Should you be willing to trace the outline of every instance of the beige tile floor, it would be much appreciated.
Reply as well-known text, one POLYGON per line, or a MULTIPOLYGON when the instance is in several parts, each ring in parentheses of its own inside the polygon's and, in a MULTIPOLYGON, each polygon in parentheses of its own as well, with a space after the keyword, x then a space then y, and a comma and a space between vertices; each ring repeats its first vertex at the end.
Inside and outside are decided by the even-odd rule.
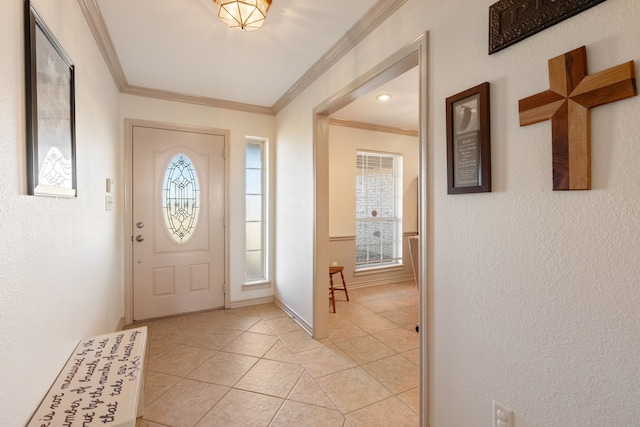
POLYGON ((134 324, 132 327, 147 325, 149 330, 149 348, 146 360, 145 406, 144 417, 138 421, 138 427, 183 426, 243 426, 341 427, 404 426, 413 427, 419 425, 419 361, 418 338, 415 328, 418 317, 418 293, 412 282, 350 290, 350 302, 344 301, 344 292, 337 292, 337 314, 330 313, 330 335, 326 340, 316 341, 274 304, 268 304, 229 310, 205 312, 134 324))

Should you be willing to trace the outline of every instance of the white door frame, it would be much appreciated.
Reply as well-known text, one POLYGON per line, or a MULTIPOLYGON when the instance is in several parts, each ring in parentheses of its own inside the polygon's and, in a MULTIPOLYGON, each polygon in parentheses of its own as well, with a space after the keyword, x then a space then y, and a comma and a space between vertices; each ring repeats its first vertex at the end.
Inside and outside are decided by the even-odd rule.
POLYGON ((201 133, 223 135, 225 140, 224 147, 225 180, 224 193, 225 206, 224 223, 224 255, 225 259, 224 294, 225 308, 229 308, 230 302, 229 282, 230 266, 230 259, 229 218, 229 178, 230 170, 229 147, 230 139, 229 130, 182 125, 134 119, 124 119, 125 128, 124 155, 124 219, 125 273, 125 325, 131 324, 133 319, 133 190, 132 168, 133 164, 133 126, 151 127, 159 129, 201 133))
POLYGON ((433 260, 431 254, 427 249, 433 247, 432 218, 428 204, 433 191, 428 180, 427 101, 427 84, 428 34, 426 32, 357 79, 314 109, 314 136, 313 143, 314 165, 314 211, 313 336, 317 339, 327 338, 328 334, 328 302, 326 286, 326 267, 329 263, 328 249, 329 235, 329 201, 328 180, 329 176, 328 143, 329 116, 370 91, 415 67, 419 66, 419 132, 418 223, 420 263, 419 268, 420 331, 419 336, 420 362, 420 425, 424 427, 428 426, 429 416, 429 337, 433 326, 428 322, 430 302, 428 283, 432 283, 433 260))

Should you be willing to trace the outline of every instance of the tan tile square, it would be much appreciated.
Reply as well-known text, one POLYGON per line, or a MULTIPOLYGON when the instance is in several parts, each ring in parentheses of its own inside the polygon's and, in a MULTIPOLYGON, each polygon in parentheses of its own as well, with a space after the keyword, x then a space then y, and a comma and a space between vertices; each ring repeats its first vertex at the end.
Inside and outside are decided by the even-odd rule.
POLYGON ((165 426, 146 420, 142 418, 139 418, 137 421, 136 427, 165 427, 165 426))
POLYGON ((163 355, 176 348, 179 345, 177 344, 166 341, 156 340, 149 340, 148 355, 146 362, 153 360, 163 355))
POLYGON ((267 427, 282 404, 283 400, 278 398, 240 390, 232 389, 220 401, 197 425, 197 427, 267 427))
POLYGON ((409 325, 414 326, 418 323, 419 319, 419 309, 417 305, 413 306, 409 306, 387 311, 380 314, 393 322, 399 326, 404 326, 409 325))
POLYGON ((275 336, 257 334, 249 332, 244 332, 232 342, 225 346, 222 350, 226 352, 237 353, 257 357, 262 357, 279 339, 275 336))
POLYGON ((362 364, 367 363, 394 355, 396 352, 375 338, 369 335, 349 341, 339 342, 337 346, 341 349, 357 363, 362 364))
POLYGON ((218 352, 188 375, 188 378, 230 387, 236 384, 255 364, 260 359, 253 357, 223 352, 218 352))
POLYGON ((229 329, 245 331, 254 325, 262 318, 254 312, 250 312, 251 313, 231 314, 227 315, 221 322, 220 327, 227 329, 229 329))
POLYGON ((289 317, 286 313, 274 303, 265 304, 254 306, 256 311, 257 316, 258 314, 262 319, 267 320, 273 319, 281 317, 289 317))
POLYGON ((373 286, 358 288, 350 289, 350 299, 358 301, 364 301, 382 298, 381 294, 383 294, 386 288, 383 284, 380 286, 373 286))
POLYGON ((235 388, 256 392, 278 397, 286 398, 297 382, 304 370, 302 366, 298 365, 264 359, 260 359, 249 371, 235 386, 235 388))
POLYGON ((343 414, 359 409, 384 399, 390 397, 391 393, 361 367, 357 367, 342 371, 316 379, 316 381, 343 414))
POLYGON ((350 340, 367 335, 365 331, 346 318, 343 318, 341 322, 337 323, 331 323, 329 330, 329 339, 334 342, 338 342, 343 341, 350 340))
POLYGON ((213 327, 218 327, 220 323, 227 315, 229 310, 219 309, 217 310, 212 310, 204 311, 187 315, 187 319, 190 325, 199 325, 197 326, 207 325, 213 327))
POLYGON ((254 325, 250 328, 249 327, 248 332, 257 333, 267 335, 276 335, 275 331, 269 326, 265 320, 260 320, 254 325))
POLYGON ((312 377, 316 378, 353 367, 357 365, 352 359, 335 345, 329 345, 318 348, 297 353, 296 357, 312 377))
POLYGON ((396 328, 393 329, 371 334, 376 338, 394 350, 400 353, 415 349, 419 347, 419 334, 414 331, 416 330, 410 330, 402 328, 396 328))
POLYGON ((399 399, 395 397, 390 398, 353 412, 346 415, 347 419, 353 427, 385 427, 389 426, 400 427, 416 427, 420 424, 418 415, 399 399))
POLYGON ((420 350, 421 349, 417 348, 416 349, 410 350, 401 354, 414 363, 419 366, 420 364, 420 350))
POLYGON ((300 402, 328 408, 335 409, 335 406, 324 392, 308 373, 304 372, 300 379, 288 397, 288 399, 300 402))
POLYGON ((415 292, 407 293, 398 295, 394 297, 394 301, 397 305, 401 307, 414 306, 419 306, 419 298, 418 293, 416 288, 415 292))
POLYGON ((372 314, 372 315, 361 317, 356 318, 352 318, 351 321, 365 331, 369 333, 374 333, 398 327, 398 324, 395 323, 382 315, 378 314, 372 314))
POLYGON ((363 306, 376 313, 379 313, 400 308, 392 299, 382 298, 378 298, 380 299, 375 299, 363 301, 359 301, 363 306))
POLYGON ((169 426, 184 427, 191 427, 211 409, 227 392, 228 388, 212 384, 185 379, 183 379, 173 387, 149 405, 145 407, 144 414, 144 419, 169 426))
POLYGON ((298 352, 312 349, 321 347, 322 344, 309 335, 305 330, 298 331, 286 333, 279 335, 282 342, 284 342, 288 349, 294 354, 298 352))
MULTIPOLYGON (((350 302, 337 300, 336 303, 336 313, 348 318, 360 317, 370 315, 375 313, 358 302, 351 300, 350 302)), ((332 305, 329 310, 332 311, 332 305)))
POLYGON ((419 386, 419 367, 400 354, 363 365, 363 367, 381 383, 394 394, 401 393, 419 386))
POLYGON ((293 354, 282 341, 279 341, 262 357, 266 359, 279 361, 289 363, 298 364, 299 362, 293 354))
POLYGON ((400 399, 412 409, 415 413, 419 415, 420 407, 420 387, 415 388, 407 391, 403 393, 397 395, 400 399))
POLYGON ((144 383, 144 402, 145 406, 151 403, 177 383, 182 378, 175 376, 173 376, 151 371, 147 371, 144 383))
POLYGON ((289 427, 293 426, 316 427, 343 427, 344 421, 344 417, 336 410, 298 402, 286 400, 282 407, 269 427, 289 427))
POLYGON ((270 319, 266 321, 269 326, 278 334, 281 334, 289 332, 298 331, 302 329, 299 324, 289 317, 279 317, 281 318, 270 319))
POLYGON ((212 327, 205 325, 191 325, 188 331, 184 333, 186 335, 182 338, 182 342, 186 345, 216 350, 220 350, 226 345, 238 337, 243 332, 236 330, 225 329, 218 327, 212 327))
POLYGON ((159 321, 152 326, 150 336, 150 341, 162 341, 177 344, 185 344, 185 339, 187 338, 187 334, 191 327, 187 322, 186 317, 180 317, 176 318, 170 318, 165 320, 159 321))
POLYGON ((152 361, 149 362, 148 370, 176 376, 183 377, 214 355, 215 351, 201 348, 185 346, 181 345, 152 361))

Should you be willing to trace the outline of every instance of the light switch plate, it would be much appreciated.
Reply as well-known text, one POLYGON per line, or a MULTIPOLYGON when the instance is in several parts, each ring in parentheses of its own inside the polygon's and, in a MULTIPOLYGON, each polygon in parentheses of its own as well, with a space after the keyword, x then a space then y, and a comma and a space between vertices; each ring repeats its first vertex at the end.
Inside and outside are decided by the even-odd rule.
POLYGON ((502 405, 493 400, 493 427, 513 427, 513 413, 510 409, 506 408, 502 405))

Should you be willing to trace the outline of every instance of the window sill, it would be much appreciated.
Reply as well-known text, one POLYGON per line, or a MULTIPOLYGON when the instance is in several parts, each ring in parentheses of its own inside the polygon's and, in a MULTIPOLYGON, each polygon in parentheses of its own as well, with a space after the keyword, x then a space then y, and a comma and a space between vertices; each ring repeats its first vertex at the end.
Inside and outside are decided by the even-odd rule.
POLYGON ((255 281, 257 282, 252 282, 244 283, 242 286, 242 291, 248 291, 260 289, 264 289, 271 288, 271 282, 269 281, 255 281))
POLYGON ((390 265, 371 267, 367 267, 354 270, 354 276, 360 276, 376 274, 391 272, 398 271, 402 271, 406 268, 404 264, 393 264, 395 265, 390 265))

